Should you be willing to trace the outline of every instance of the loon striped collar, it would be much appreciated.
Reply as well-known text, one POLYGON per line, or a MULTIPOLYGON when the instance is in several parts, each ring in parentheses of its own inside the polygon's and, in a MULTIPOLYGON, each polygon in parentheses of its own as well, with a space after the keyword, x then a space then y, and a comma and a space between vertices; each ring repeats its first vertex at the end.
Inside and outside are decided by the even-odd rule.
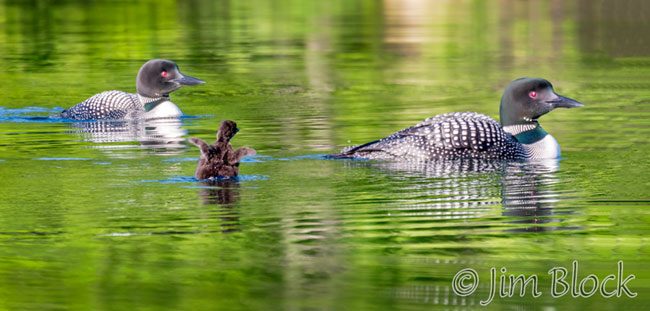
POLYGON ((521 124, 505 126, 503 130, 511 134, 515 137, 517 141, 523 144, 531 144, 541 140, 548 134, 539 124, 537 122, 530 124, 521 124))
POLYGON ((143 96, 139 94, 138 93, 138 98, 140 102, 144 107, 145 112, 149 112, 159 104, 170 99, 168 95, 163 95, 162 97, 156 98, 152 98, 143 96))
POLYGON ((522 124, 518 124, 505 126, 503 128, 504 131, 509 133, 515 136, 523 132, 529 131, 535 129, 538 125, 539 127, 539 123, 535 122, 535 123, 522 124))

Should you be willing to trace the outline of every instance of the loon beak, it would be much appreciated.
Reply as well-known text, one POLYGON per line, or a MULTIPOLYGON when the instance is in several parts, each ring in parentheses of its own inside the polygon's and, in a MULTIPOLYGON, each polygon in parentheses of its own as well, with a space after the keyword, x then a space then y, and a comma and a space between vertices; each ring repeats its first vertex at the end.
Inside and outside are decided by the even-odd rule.
POLYGON ((564 108, 574 108, 581 107, 584 105, 583 104, 573 99, 559 95, 556 94, 557 98, 554 99, 547 102, 552 104, 554 109, 555 108, 561 107, 564 108))
POLYGON ((204 81, 193 77, 184 75, 179 72, 177 78, 170 80, 170 81, 183 85, 194 85, 206 83, 204 81))

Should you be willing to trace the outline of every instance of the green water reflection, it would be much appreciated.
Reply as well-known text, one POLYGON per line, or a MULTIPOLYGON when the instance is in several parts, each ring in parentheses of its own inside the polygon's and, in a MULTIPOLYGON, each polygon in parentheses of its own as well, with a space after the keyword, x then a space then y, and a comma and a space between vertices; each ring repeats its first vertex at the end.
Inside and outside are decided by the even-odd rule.
POLYGON ((637 309, 649 304, 648 235, 650 228, 648 162, 650 127, 650 47, 649 6, 647 1, 300 1, 34 1, 0 0, 0 91, 0 309, 182 309, 421 309, 474 307, 488 294, 487 282, 482 282, 475 295, 460 297, 451 292, 452 277, 462 268, 473 267, 485 281, 490 267, 506 267, 509 272, 539 275, 542 297, 496 298, 490 306, 501 309, 582 308, 637 309), (323 160, 316 156, 381 137, 436 114, 453 111, 476 111, 497 117, 501 91, 510 80, 524 75, 548 78, 560 93, 586 103, 582 109, 555 111, 540 120, 562 145, 564 160, 548 163, 441 163, 423 166, 323 160), (137 69, 149 58, 175 59, 183 71, 206 81, 205 85, 179 90, 171 97, 190 118, 120 133, 90 130, 86 127, 43 118, 108 88, 134 92, 137 69), (241 129, 233 144, 253 146, 260 154, 242 164, 242 182, 204 185, 191 179, 199 152, 183 142, 189 136, 211 138, 221 119, 236 119, 241 129), (623 259, 626 271, 637 276, 629 286, 639 294, 636 298, 551 298, 547 270, 558 265, 569 267, 575 258, 580 261, 581 273, 603 276, 616 272, 616 262, 623 259))

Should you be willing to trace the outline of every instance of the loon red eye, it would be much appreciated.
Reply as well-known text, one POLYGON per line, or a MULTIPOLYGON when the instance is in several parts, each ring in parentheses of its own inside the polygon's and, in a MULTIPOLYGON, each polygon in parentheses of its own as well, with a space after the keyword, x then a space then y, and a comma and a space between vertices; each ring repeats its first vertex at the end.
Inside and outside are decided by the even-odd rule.
POLYGON ((535 99, 537 97, 537 93, 534 91, 530 91, 532 92, 528 92, 530 93, 528 94, 531 99, 535 99))
POLYGON ((168 72, 166 71, 162 71, 161 74, 162 77, 165 78, 168 76, 168 72))

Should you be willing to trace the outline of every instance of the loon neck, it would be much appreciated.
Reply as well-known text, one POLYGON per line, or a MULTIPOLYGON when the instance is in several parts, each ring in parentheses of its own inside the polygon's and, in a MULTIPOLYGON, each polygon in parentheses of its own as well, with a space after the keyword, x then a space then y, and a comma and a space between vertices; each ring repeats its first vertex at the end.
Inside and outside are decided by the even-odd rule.
POLYGON ((539 123, 535 121, 530 123, 504 126, 503 129, 507 132, 514 136, 517 141, 521 144, 526 151, 528 159, 542 159, 559 158, 561 154, 560 147, 554 137, 546 132, 539 124, 539 123))
POLYGON ((164 95, 161 97, 153 98, 144 96, 140 94, 137 94, 138 98, 141 104, 143 105, 145 112, 148 112, 155 108, 156 106, 165 101, 169 101, 169 95, 164 95))
POLYGON ((528 123, 503 126, 504 131, 509 133, 515 137, 517 141, 523 144, 530 144, 535 143, 545 138, 548 134, 540 125, 537 121, 528 123))

